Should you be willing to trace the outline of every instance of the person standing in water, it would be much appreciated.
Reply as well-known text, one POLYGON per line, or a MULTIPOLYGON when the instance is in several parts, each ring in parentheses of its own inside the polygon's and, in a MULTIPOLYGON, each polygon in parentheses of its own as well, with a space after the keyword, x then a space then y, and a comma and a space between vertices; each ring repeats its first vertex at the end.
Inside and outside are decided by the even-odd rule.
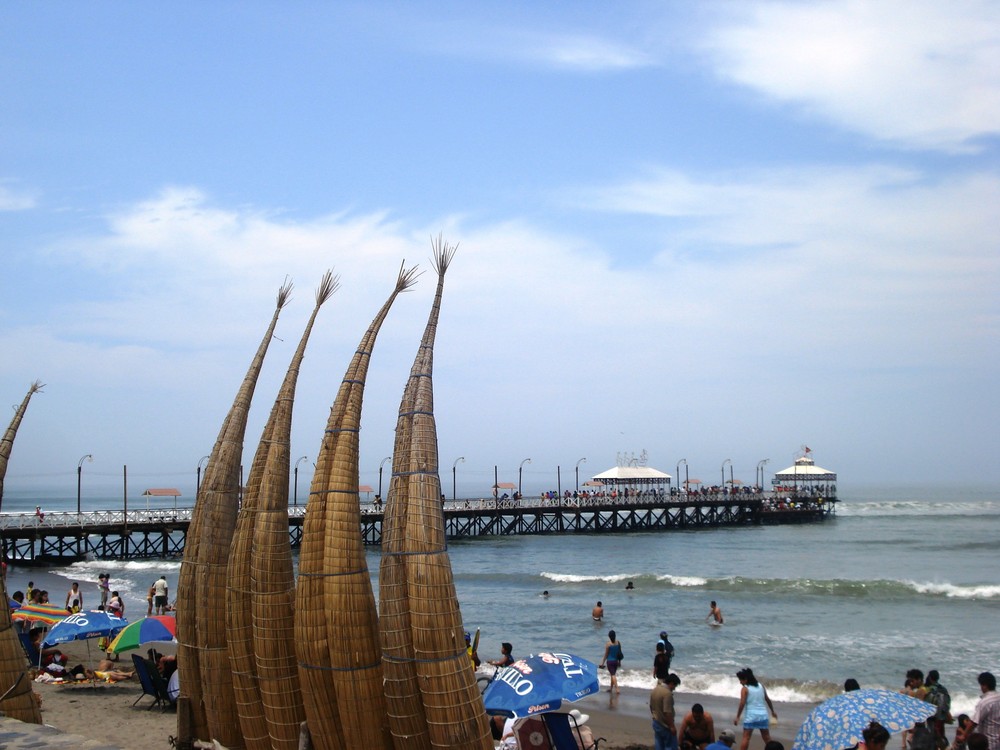
POLYGON ((621 694, 616 675, 618 669, 623 658, 623 650, 614 630, 610 630, 608 634, 609 641, 606 644, 604 655, 599 666, 601 668, 607 667, 610 677, 610 685, 609 692, 616 694, 621 694))
POLYGON ((598 622, 602 621, 604 612, 602 602, 598 600, 592 611, 592 617, 593 621, 598 622))
POLYGON ((710 612, 705 621, 714 621, 715 624, 722 625, 724 621, 722 613, 715 600, 710 602, 710 612))

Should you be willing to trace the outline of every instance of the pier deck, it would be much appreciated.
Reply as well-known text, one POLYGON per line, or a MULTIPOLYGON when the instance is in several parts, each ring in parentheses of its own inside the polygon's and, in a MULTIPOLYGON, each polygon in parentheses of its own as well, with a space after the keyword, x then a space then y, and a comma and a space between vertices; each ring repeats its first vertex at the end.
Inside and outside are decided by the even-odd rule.
MULTIPOLYGON (((462 500, 444 502, 443 509, 447 538, 453 539, 509 535, 616 533, 757 525, 821 522, 836 513, 836 499, 734 495, 697 495, 662 498, 595 498, 559 500, 462 500)), ((161 508, 157 509, 45 513, 44 519, 34 514, 0 514, 0 542, 5 560, 23 563, 44 563, 84 558, 107 559, 137 559, 182 556, 193 508, 161 508)), ((381 543, 383 512, 378 506, 363 504, 361 515, 361 532, 365 545, 377 546, 381 543)), ((289 506, 290 541, 294 548, 300 544, 305 505, 289 506)))

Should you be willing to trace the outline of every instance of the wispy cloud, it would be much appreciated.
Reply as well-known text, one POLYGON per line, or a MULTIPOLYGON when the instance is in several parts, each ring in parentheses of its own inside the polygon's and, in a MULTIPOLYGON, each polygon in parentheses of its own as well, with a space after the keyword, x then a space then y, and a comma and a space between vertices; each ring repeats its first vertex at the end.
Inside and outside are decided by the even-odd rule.
POLYGON ((536 60, 562 69, 588 71, 619 70, 646 67, 656 64, 655 58, 644 51, 626 44, 591 35, 532 35, 523 38, 519 50, 520 54, 527 59, 536 60))
POLYGON ((0 211, 18 211, 27 210, 33 208, 37 205, 37 196, 33 191, 17 190, 0 182, 0 211))
POLYGON ((740 7, 740 21, 726 21, 708 35, 704 45, 719 75, 778 100, 802 106, 805 111, 852 130, 905 147, 955 152, 974 149, 976 138, 1000 135, 1000 9, 1000 5, 984 0, 942 3, 931 0, 890 0, 874 3, 857 0, 835 0, 817 3, 768 2, 740 7))

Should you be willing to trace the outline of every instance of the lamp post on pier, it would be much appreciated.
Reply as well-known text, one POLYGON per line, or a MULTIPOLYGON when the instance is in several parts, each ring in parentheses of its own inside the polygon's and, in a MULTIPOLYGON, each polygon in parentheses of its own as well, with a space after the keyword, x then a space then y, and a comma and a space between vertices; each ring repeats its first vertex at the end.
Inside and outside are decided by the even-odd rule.
POLYGON ((80 458, 78 463, 77 502, 77 514, 80 515, 81 511, 81 496, 82 474, 82 464, 86 461, 93 462, 93 458, 92 454, 87 454, 80 458))
POLYGON ((518 499, 520 500, 522 493, 522 475, 523 465, 526 463, 531 463, 531 458, 527 458, 521 461, 519 466, 518 481, 518 499))
MULTIPOLYGON (((680 492, 680 487, 681 485, 679 473, 679 467, 683 464, 687 473, 687 463, 686 458, 681 458, 677 463, 675 470, 675 474, 677 481, 677 485, 678 495, 680 492)), ((685 481, 684 486, 686 492, 687 489, 687 484, 685 481)))
POLYGON ((203 464, 211 457, 208 455, 204 455, 198 462, 196 472, 196 503, 200 492, 200 485, 202 468, 203 464))
POLYGON ((724 460, 721 467, 722 479, 721 486, 724 492, 726 483, 725 480, 725 468, 727 464, 730 465, 730 472, 732 477, 732 464, 731 459, 728 458, 724 460))
POLYGON ((758 486, 763 492, 764 488, 764 468, 767 463, 769 463, 769 459, 766 458, 758 462, 757 467, 757 472, 759 472, 759 484, 758 486))
POLYGON ((580 459, 576 462, 575 473, 576 476, 575 481, 575 491, 579 494, 579 468, 580 464, 586 462, 587 459, 585 457, 580 459))
POLYGON ((294 480, 293 503, 294 506, 297 506, 297 492, 299 465, 302 461, 307 460, 307 456, 303 455, 296 462, 294 466, 294 480))
POLYGON ((457 498, 457 464, 460 462, 465 462, 465 457, 459 457, 454 461, 453 466, 453 502, 455 502, 457 498))
POLYGON ((383 466, 387 461, 391 460, 392 456, 388 456, 383 458, 379 466, 379 480, 378 493, 377 495, 380 501, 382 500, 382 486, 383 466))

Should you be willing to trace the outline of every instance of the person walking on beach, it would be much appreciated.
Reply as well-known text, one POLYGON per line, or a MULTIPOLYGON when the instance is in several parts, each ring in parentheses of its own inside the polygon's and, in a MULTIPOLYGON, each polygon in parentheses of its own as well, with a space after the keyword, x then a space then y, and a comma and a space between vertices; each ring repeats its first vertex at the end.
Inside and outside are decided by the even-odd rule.
POLYGON ((658 680, 651 693, 649 703, 651 714, 655 750, 678 750, 678 738, 674 702, 674 691, 680 683, 680 678, 675 674, 669 674, 665 680, 658 680))
POLYGON ((610 677, 610 685, 609 692, 616 694, 620 694, 616 674, 621 662, 623 659, 623 652, 621 644, 617 641, 615 630, 610 630, 608 634, 609 641, 606 644, 604 655, 599 666, 601 668, 607 667, 610 677))
POLYGON ((593 621, 598 622, 602 621, 604 612, 602 602, 598 600, 592 611, 592 617, 593 621))
POLYGON ((759 730, 762 740, 766 743, 770 741, 769 724, 769 714, 777 719, 776 712, 764 686, 760 684, 749 667, 739 671, 736 675, 742 686, 739 705, 733 724, 738 724, 743 714, 743 732, 740 750, 747 750, 752 734, 755 729, 759 730))
POLYGON ((989 748, 995 750, 1000 747, 1000 694, 996 691, 996 677, 990 672, 983 672, 977 678, 982 695, 973 712, 966 737, 974 733, 980 733, 986 736, 989 748))
POLYGON ((166 615, 168 604, 168 586, 165 576, 163 575, 153 584, 154 604, 157 615, 166 615))
POLYGON ((718 625, 722 625, 724 622, 722 613, 715 600, 710 602, 710 612, 705 621, 714 621, 714 624, 718 625))
POLYGON ((79 588, 79 584, 77 582, 73 582, 70 589, 67 594, 65 608, 71 613, 75 613, 81 611, 83 607, 83 595, 79 588))
POLYGON ((147 592, 147 616, 151 616, 153 613, 154 600, 155 592, 155 581, 154 584, 151 584, 147 592))

